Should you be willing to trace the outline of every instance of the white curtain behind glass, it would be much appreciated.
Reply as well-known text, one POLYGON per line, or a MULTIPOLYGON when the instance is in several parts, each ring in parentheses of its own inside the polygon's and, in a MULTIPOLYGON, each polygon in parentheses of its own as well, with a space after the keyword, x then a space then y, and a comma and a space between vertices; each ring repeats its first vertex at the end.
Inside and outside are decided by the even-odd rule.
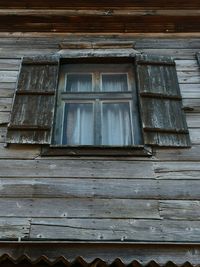
POLYGON ((88 92, 92 91, 92 75, 90 74, 67 74, 67 83, 66 90, 69 92, 88 92))
POLYGON ((102 74, 102 91, 113 92, 119 92, 128 91, 127 76, 126 74, 102 74))
POLYGON ((67 115, 66 124, 67 122, 66 133, 66 139, 67 144, 74 145, 92 145, 94 141, 93 132, 93 106, 92 104, 88 104, 70 103, 71 104, 67 104, 67 112, 66 117, 67 115))
POLYGON ((102 121, 102 145, 132 145, 131 126, 131 125, 129 103, 104 103, 102 106, 103 110, 102 121))

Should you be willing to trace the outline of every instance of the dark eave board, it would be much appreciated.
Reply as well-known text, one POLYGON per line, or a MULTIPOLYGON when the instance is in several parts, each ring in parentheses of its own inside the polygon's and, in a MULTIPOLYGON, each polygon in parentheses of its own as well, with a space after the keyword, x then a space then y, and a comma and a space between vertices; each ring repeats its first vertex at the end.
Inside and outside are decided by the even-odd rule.
POLYGON ((178 8, 185 9, 198 9, 200 6, 199 0, 190 0, 192 1, 184 0, 141 0, 115 0, 111 1, 103 0, 99 1, 95 0, 84 0, 86 1, 78 0, 75 1, 71 0, 56 0, 58 1, 50 0, 42 0, 44 1, 36 0, 35 1, 29 0, 9 0, 11 1, 2 0, 0 4, 0 8, 54 8, 52 9, 59 8, 70 8, 68 9, 77 8, 85 8, 92 9, 97 7, 100 8, 132 8, 139 9, 143 8, 148 9, 174 9, 178 8))
POLYGON ((200 16, 174 16, 148 15, 144 16, 126 15, 114 15, 110 14, 106 15, 87 15, 89 14, 81 15, 49 15, 45 13, 38 15, 34 14, 20 15, 0 15, 0 32, 71 32, 79 32, 96 33, 100 32, 127 33, 151 32, 158 33, 160 32, 169 33, 200 32, 200 16))
POLYGON ((2 0, 0 3, 0 32, 40 32, 95 33, 148 33, 195 33, 200 31, 200 0, 180 0, 174 1, 160 0, 112 0, 104 0, 100 1, 94 0, 79 1, 51 0, 42 0, 44 1, 34 0, 8 1, 2 0))

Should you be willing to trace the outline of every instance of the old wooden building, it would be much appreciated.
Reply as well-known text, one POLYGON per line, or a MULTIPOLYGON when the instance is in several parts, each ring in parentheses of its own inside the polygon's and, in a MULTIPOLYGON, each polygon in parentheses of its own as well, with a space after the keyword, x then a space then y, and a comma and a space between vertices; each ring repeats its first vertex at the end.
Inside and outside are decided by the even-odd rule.
POLYGON ((200 0, 122 0, 101 0, 69 1, 35 0, 1 0, 0 5, 0 266, 122 266, 126 265, 135 266, 189 266, 200 265, 200 53, 200 0))

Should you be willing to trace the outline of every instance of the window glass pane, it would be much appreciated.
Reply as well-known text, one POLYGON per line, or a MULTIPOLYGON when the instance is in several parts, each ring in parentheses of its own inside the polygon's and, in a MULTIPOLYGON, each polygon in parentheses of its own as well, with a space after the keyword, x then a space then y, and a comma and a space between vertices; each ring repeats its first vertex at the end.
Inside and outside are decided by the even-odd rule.
POLYGON ((130 145, 133 143, 132 140, 132 133, 130 108, 129 103, 103 103, 102 106, 102 145, 130 145))
POLYGON ((84 74, 78 73, 76 74, 67 74, 66 87, 66 91, 69 92, 88 92, 92 91, 92 74, 84 74))
POLYGON ((65 120, 63 134, 63 144, 78 145, 90 145, 94 144, 94 135, 93 137, 94 131, 93 108, 93 104, 71 103, 67 104, 66 103, 65 112, 65 120))
POLYGON ((125 74, 102 74, 102 91, 107 91, 112 92, 116 91, 119 92, 128 91, 127 75, 125 74))

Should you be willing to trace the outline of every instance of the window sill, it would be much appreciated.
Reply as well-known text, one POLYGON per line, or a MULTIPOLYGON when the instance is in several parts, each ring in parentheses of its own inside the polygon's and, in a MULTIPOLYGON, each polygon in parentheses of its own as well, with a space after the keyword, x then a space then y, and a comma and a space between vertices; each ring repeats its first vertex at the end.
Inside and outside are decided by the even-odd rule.
POLYGON ((80 156, 128 156, 148 156, 148 157, 152 156, 152 149, 149 147, 143 145, 133 146, 122 146, 124 147, 118 146, 72 146, 50 145, 52 146, 47 146, 43 147, 41 152, 41 156, 75 156, 73 157, 80 156))

